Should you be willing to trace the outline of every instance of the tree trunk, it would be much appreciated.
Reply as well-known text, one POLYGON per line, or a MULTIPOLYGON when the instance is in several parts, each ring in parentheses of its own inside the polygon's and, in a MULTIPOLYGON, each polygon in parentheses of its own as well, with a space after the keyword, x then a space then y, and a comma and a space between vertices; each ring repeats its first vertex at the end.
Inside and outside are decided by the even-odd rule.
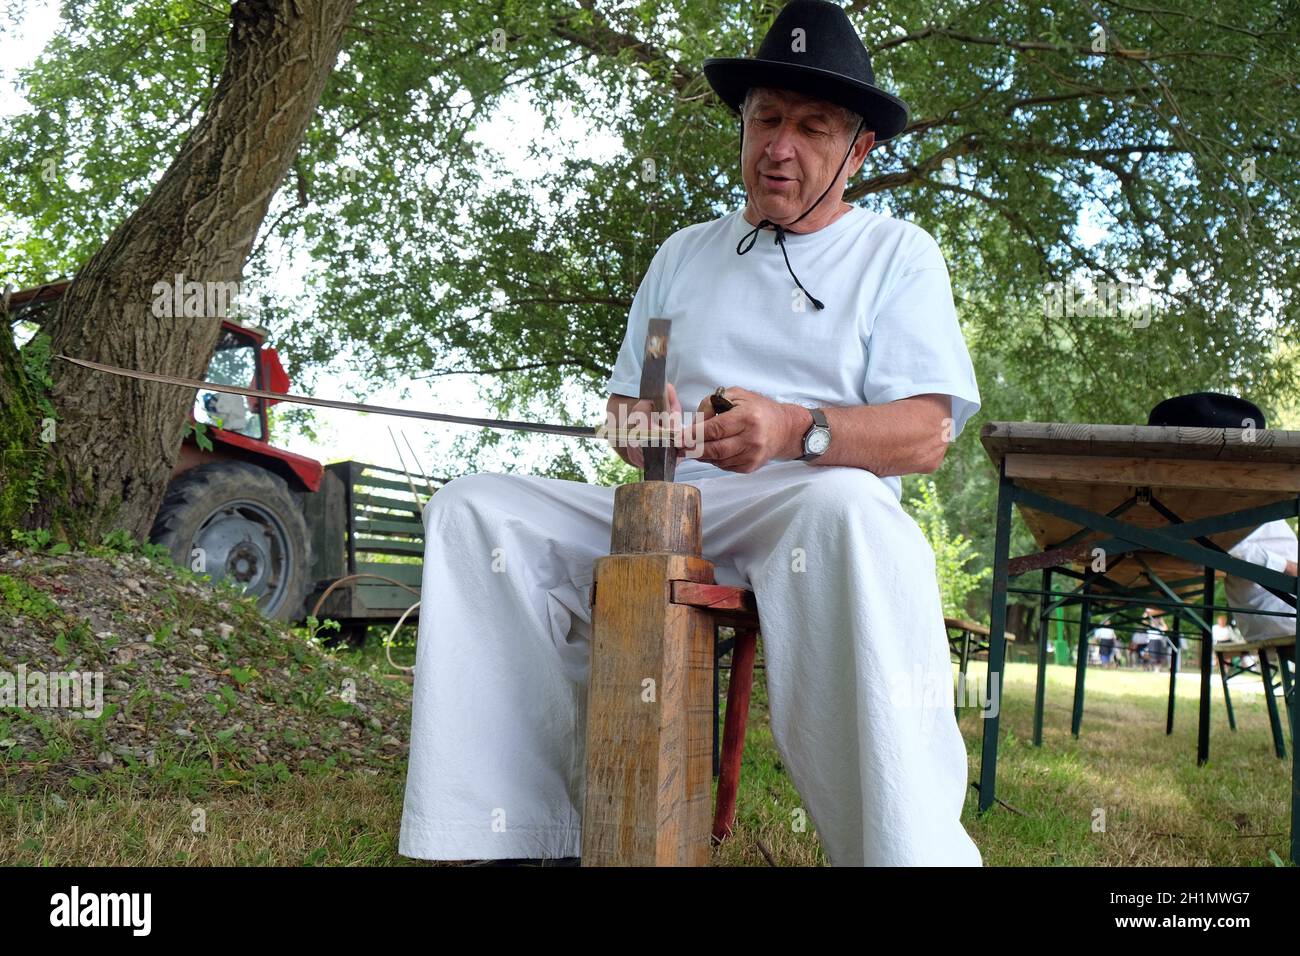
MULTIPOLYGON (((220 331, 220 314, 176 318, 155 314, 155 283, 237 283, 271 199, 296 155, 330 74, 357 0, 238 0, 231 9, 231 31, 224 71, 206 113, 152 193, 79 270, 48 326, 53 353, 192 378, 201 378, 220 331)), ((194 392, 178 387, 138 382, 78 368, 55 359, 53 399, 59 419, 55 454, 68 484, 67 510, 48 507, 33 520, 55 522, 71 537, 97 541, 103 531, 122 527, 140 539, 147 535, 176 460, 194 392)))

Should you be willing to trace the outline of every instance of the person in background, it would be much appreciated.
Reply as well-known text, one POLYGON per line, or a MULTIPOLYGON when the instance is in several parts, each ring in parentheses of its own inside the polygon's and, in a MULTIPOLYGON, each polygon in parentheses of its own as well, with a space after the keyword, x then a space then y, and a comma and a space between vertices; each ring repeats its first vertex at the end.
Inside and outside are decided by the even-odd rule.
MULTIPOLYGON (((1235 614, 1235 622, 1242 638, 1249 642, 1282 635, 1295 635, 1296 626, 1291 606, 1255 582, 1227 574, 1223 580, 1229 605, 1267 611, 1286 612, 1287 616, 1270 616, 1239 612, 1235 614)), ((1300 543, 1286 519, 1279 519, 1260 526, 1230 549, 1231 556, 1293 576, 1297 574, 1297 552, 1300 543)))
POLYGON ((1102 622, 1101 626, 1097 627, 1094 632, 1094 638, 1099 654, 1099 661, 1101 666, 1108 667, 1113 666, 1113 660, 1117 637, 1116 633, 1109 625, 1110 618, 1106 617, 1102 622))
MULTIPOLYGON (((1259 406, 1244 398, 1215 392, 1199 392, 1165 399, 1153 408, 1148 419, 1148 426, 1266 430, 1268 426, 1265 414, 1259 406)), ((1227 574, 1223 580, 1229 606, 1283 613, 1279 616, 1234 612, 1235 623, 1242 639, 1249 642, 1280 636, 1296 636, 1295 608, 1255 582, 1227 574)), ((1230 556, 1292 576, 1297 575, 1297 557, 1300 547, 1296 534, 1286 520, 1279 519, 1261 525, 1230 549, 1230 556)), ((1279 647, 1279 655, 1289 661, 1294 655, 1294 645, 1279 647)), ((1226 625, 1226 620, 1220 615, 1220 625, 1226 625)))
MULTIPOLYGON (((1296 627, 1291 606, 1255 582, 1230 575, 1224 577, 1225 592, 1230 606, 1283 612, 1289 616, 1270 616, 1239 612, 1235 614, 1236 629, 1241 639, 1250 642, 1280 636, 1294 636, 1296 627)), ((1296 554, 1300 543, 1286 519, 1279 519, 1260 526, 1230 550, 1232 556, 1294 576, 1297 572, 1296 554)), ((1248 651, 1241 655, 1240 666, 1250 669, 1256 666, 1255 655, 1248 651)), ((1276 649, 1278 656, 1290 662, 1294 656, 1294 647, 1285 645, 1276 649)))
MULTIPOLYGON (((1139 627, 1132 632, 1129 645, 1129 661, 1131 665, 1146 669, 1146 662, 1147 646, 1150 639, 1150 634, 1145 628, 1139 627)), ((1150 608, 1146 612, 1150 615, 1150 608)))
POLYGON ((1148 637, 1147 648, 1147 658, 1150 670, 1162 670, 1167 665, 1171 646, 1166 635, 1166 626, 1162 612, 1147 608, 1149 624, 1147 632, 1148 637))
POLYGON ((1228 623, 1228 618, 1226 614, 1221 613, 1217 616, 1215 624, 1212 627, 1212 635, 1215 644, 1229 642, 1239 639, 1239 635, 1228 623))

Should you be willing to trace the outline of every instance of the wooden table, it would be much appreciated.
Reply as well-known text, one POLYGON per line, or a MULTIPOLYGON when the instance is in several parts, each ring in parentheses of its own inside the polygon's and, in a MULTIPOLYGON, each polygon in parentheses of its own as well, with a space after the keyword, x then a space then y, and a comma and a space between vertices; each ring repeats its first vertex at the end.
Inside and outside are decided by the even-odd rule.
MULTIPOLYGON (((1206 763, 1209 753, 1210 678, 1213 655, 1210 619, 1215 611, 1251 611, 1214 605, 1215 575, 1228 573, 1261 584, 1295 608, 1298 579, 1230 556, 1227 551, 1263 522, 1300 515, 1300 432, 1182 427, 993 422, 981 428, 981 440, 999 474, 990 629, 988 698, 999 695, 1005 663, 1006 600, 1009 592, 1041 596, 1034 743, 1041 745, 1048 619, 1054 609, 1076 603, 1080 608, 1080 635, 1072 731, 1077 737, 1081 725, 1087 661, 1087 638, 1094 613, 1116 609, 1129 617, 1147 607, 1172 610, 1174 647, 1167 732, 1172 729, 1178 638, 1185 622, 1201 641, 1198 764, 1206 763), (1039 550, 1010 557, 1012 505, 1016 505, 1039 550), (1039 588, 1011 587, 1010 578, 1033 571, 1042 572, 1039 588), (1078 582, 1072 590, 1053 591, 1054 575, 1078 582)), ((982 813, 994 804, 1000 705, 985 720, 978 803, 982 813)), ((1300 865, 1300 765, 1293 756, 1291 857, 1300 865)))

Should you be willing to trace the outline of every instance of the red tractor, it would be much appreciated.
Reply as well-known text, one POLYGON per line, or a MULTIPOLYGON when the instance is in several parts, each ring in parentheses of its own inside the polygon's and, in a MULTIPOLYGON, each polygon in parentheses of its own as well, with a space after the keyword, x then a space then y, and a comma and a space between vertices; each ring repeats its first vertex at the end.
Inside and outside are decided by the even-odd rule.
MULTIPOLYGON (((393 620, 418 600, 423 532, 422 503, 417 481, 427 496, 434 490, 424 477, 352 461, 323 466, 320 462, 270 445, 267 407, 275 402, 199 389, 172 478, 150 534, 150 541, 166 546, 177 564, 236 584, 256 598, 266 616, 296 622, 311 612, 340 621, 344 636, 355 640, 371 621, 393 620)), ((206 374, 206 381, 284 393, 290 391, 288 377, 264 329, 223 318, 221 334, 206 374)), ((67 281, 10 294, 9 318, 38 321, 43 308, 63 294, 67 281)))

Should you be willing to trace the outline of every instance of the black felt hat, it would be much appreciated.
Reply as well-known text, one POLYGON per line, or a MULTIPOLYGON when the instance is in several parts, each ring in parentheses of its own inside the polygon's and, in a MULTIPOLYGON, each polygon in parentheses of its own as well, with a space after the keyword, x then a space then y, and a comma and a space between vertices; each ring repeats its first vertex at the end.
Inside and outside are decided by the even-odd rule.
POLYGON ((1149 416, 1148 425, 1226 428, 1244 428, 1248 425, 1257 429, 1267 428, 1264 414, 1258 406, 1247 400, 1224 394, 1211 392, 1198 392, 1166 399, 1153 408, 1149 416))
POLYGON ((907 127, 909 110, 904 101, 876 87, 869 54, 844 11, 837 4, 821 0, 793 0, 781 10, 762 41, 756 58, 712 58, 704 60, 704 74, 717 95, 738 113, 747 91, 754 86, 792 90, 840 105, 862 116, 867 130, 874 130, 877 143, 889 140, 907 127))

